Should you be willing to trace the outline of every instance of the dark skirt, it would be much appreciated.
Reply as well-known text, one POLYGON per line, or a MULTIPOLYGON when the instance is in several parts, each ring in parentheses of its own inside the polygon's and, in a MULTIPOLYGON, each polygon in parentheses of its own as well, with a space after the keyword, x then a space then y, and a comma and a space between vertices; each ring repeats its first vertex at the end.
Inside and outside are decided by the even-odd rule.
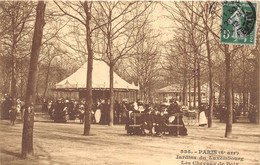
MULTIPOLYGON (((184 124, 182 117, 183 116, 179 116, 179 125, 183 125, 178 127, 176 126, 170 128, 169 133, 171 135, 177 135, 177 131, 179 128, 179 135, 185 135, 183 136, 188 135, 187 133, 187 129, 184 124)), ((177 118, 176 116, 174 120, 171 124, 175 124, 177 125, 177 118)))

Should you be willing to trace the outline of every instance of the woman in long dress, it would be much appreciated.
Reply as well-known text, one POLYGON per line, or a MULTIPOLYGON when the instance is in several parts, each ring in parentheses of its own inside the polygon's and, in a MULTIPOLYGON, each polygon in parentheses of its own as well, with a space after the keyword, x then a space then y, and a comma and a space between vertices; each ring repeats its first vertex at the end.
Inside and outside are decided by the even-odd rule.
POLYGON ((169 119, 173 114, 174 114, 178 113, 179 115, 174 117, 174 119, 171 123, 169 120, 170 124, 179 125, 183 125, 181 126, 175 126, 169 130, 169 134, 172 135, 178 135, 177 132, 178 129, 179 131, 179 135, 184 135, 184 136, 188 135, 187 132, 187 128, 186 128, 184 123, 183 120, 183 116, 182 116, 179 102, 176 101, 172 102, 168 110, 169 119))
POLYGON ((199 126, 203 126, 202 127, 206 125, 207 125, 207 120, 205 112, 205 107, 203 106, 201 106, 199 110, 200 110, 199 117, 199 126))

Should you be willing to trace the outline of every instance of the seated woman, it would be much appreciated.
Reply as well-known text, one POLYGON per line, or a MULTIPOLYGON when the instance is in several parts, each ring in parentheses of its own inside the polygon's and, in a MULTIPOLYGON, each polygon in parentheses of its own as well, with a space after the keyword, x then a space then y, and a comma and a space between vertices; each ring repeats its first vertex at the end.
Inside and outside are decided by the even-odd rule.
POLYGON ((181 115, 176 115, 177 113, 181 113, 180 108, 180 106, 178 102, 176 101, 172 101, 170 107, 169 105, 168 114, 169 119, 171 116, 175 116, 174 120, 173 121, 169 121, 169 124, 178 125, 180 126, 174 126, 169 128, 169 135, 177 135, 177 131, 179 128, 179 135, 188 135, 187 132, 187 130, 184 124, 183 120, 183 116, 180 114, 181 115))
POLYGON ((165 134, 166 130, 167 117, 168 116, 164 114, 164 111, 160 110, 162 111, 156 110, 154 113, 154 120, 156 125, 155 127, 155 131, 157 136, 161 136, 165 134))
POLYGON ((154 118, 152 112, 153 111, 152 108, 148 107, 150 108, 148 108, 145 110, 143 116, 142 114, 143 125, 142 123, 144 134, 153 135, 154 131, 153 133, 153 128, 154 118))

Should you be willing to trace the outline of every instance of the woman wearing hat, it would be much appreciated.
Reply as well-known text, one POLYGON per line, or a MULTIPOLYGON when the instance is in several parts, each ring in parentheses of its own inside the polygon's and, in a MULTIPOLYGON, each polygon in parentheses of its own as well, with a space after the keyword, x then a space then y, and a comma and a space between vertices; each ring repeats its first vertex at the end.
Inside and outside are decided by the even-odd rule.
POLYGON ((188 135, 187 132, 187 130, 185 126, 183 120, 183 116, 179 113, 181 113, 181 110, 179 102, 176 101, 170 105, 168 113, 169 113, 169 118, 170 120, 170 116, 174 115, 175 114, 179 114, 174 116, 176 117, 174 119, 171 123, 169 120, 170 124, 178 125, 182 125, 180 126, 175 126, 172 128, 170 128, 169 133, 171 135, 177 135, 177 131, 179 128, 179 134, 182 135, 188 135))

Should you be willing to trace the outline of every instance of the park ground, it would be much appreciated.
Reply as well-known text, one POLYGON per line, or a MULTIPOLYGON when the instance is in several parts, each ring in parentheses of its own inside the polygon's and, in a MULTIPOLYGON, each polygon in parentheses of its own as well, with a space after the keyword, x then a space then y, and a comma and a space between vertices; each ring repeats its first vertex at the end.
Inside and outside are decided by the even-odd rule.
POLYGON ((213 128, 201 127, 196 125, 192 126, 187 126, 188 132, 188 136, 167 136, 157 137, 147 136, 127 135, 123 125, 116 125, 112 127, 104 125, 91 124, 91 136, 83 136, 83 124, 79 124, 79 121, 70 121, 64 124, 54 123, 46 117, 36 116, 36 120, 34 124, 34 157, 27 159, 20 159, 21 150, 22 132, 23 124, 18 121, 13 127, 8 120, 0 120, 0 165, 10 164, 11 165, 22 164, 65 165, 74 164, 105 165, 186 165, 208 165, 212 164, 221 165, 259 165, 260 151, 260 138, 259 125, 248 123, 233 123, 233 138, 224 138, 225 128, 225 124, 214 120, 213 128), (209 157, 214 157, 219 160, 213 160, 209 157), (223 159, 231 159, 229 160, 221 160, 223 159))

